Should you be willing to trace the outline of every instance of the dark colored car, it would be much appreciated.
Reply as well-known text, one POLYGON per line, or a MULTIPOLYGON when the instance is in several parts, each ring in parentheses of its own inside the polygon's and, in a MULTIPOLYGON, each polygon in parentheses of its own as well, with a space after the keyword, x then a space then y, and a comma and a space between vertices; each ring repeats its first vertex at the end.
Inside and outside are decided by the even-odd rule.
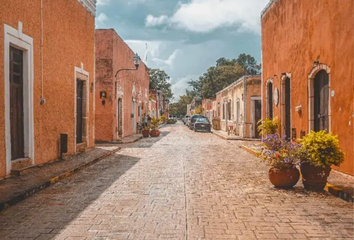
POLYGON ((211 124, 207 118, 198 118, 194 124, 194 130, 195 132, 200 131, 204 131, 211 132, 211 124))
POLYGON ((196 115, 192 115, 189 120, 188 123, 188 125, 189 129, 194 130, 194 123, 195 123, 197 119, 202 118, 206 118, 202 115, 198 114, 196 115))

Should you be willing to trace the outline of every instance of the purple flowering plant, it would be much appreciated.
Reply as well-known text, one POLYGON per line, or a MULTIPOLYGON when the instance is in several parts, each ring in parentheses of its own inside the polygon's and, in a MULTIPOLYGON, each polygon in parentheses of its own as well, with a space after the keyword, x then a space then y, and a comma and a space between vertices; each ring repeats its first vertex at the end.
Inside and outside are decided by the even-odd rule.
POLYGON ((296 143, 292 142, 286 141, 285 137, 281 138, 277 133, 275 134, 269 134, 266 138, 262 140, 263 144, 262 150, 260 156, 263 160, 269 163, 273 168, 279 169, 294 168, 299 161, 298 152, 300 145, 296 143))

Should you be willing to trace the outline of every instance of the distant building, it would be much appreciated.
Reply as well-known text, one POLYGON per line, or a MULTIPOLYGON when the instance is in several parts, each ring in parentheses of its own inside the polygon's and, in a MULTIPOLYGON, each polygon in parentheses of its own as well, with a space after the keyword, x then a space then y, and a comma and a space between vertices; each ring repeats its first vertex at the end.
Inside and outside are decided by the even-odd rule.
POLYGON ((203 116, 207 117, 210 121, 212 121, 213 115, 213 101, 215 100, 209 99, 204 99, 203 98, 202 103, 203 116))
POLYGON ((143 113, 148 113, 149 90, 149 74, 148 69, 142 61, 139 67, 136 71, 133 61, 134 53, 124 41, 119 36, 114 29, 98 29, 96 32, 96 124, 95 128, 96 134, 96 141, 114 141, 133 134, 137 134, 137 123, 142 122, 143 113), (133 70, 124 70, 119 72, 116 79, 115 74, 122 69, 135 69, 133 70))
POLYGON ((158 118, 164 115, 167 117, 169 116, 169 105, 168 101, 160 90, 150 90, 150 96, 151 106, 151 110, 153 110, 153 117, 158 118))
POLYGON ((216 117, 220 118, 221 122, 221 130, 226 131, 230 131, 241 137, 248 138, 258 138, 257 124, 261 118, 261 80, 260 75, 248 76, 244 76, 216 94, 216 99, 213 103, 213 110, 216 117))
POLYGON ((187 104, 187 111, 186 115, 191 116, 191 104, 187 104))
POLYGON ((354 51, 353 47, 354 25, 354 8, 352 0, 345 1, 335 0, 328 1, 318 0, 298 0, 294 1, 272 0, 264 10, 261 17, 262 29, 262 70, 263 118, 270 118, 278 117, 281 123, 281 135, 291 139, 299 138, 311 131, 326 130, 338 135, 341 148, 345 153, 345 160, 337 170, 354 175, 354 79, 354 51))

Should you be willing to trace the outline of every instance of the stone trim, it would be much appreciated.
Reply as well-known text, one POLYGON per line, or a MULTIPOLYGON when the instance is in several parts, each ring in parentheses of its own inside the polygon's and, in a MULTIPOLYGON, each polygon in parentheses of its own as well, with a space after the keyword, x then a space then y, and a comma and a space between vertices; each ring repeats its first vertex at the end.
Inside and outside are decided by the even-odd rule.
POLYGON ((33 93, 34 71, 34 59, 33 38, 23 33, 23 26, 22 22, 18 22, 18 30, 8 25, 4 24, 4 76, 5 108, 4 112, 5 120, 5 137, 6 149, 5 147, 6 155, 6 175, 10 174, 12 165, 11 152, 11 141, 10 118, 10 88, 9 79, 10 73, 9 74, 10 45, 23 50, 23 75, 24 81, 23 88, 24 86, 23 97, 24 123, 24 148, 25 156, 31 160, 32 164, 35 164, 34 145, 34 126, 33 93))
MULTIPOLYGON (((283 137, 286 131, 286 112, 285 99, 286 101, 285 89, 286 79, 289 78, 290 80, 290 128, 291 126, 292 118, 291 93, 291 73, 286 72, 285 75, 282 75, 281 80, 281 87, 280 91, 281 99, 281 133, 283 137)), ((291 139, 292 136, 287 136, 291 139)), ((290 135, 292 134, 290 130, 290 135)))
POLYGON ((262 9, 261 16, 261 20, 263 17, 268 11, 271 7, 277 0, 270 0, 269 2, 263 10, 262 9))
MULTIPOLYGON (((309 132, 314 129, 314 121, 313 117, 314 109, 314 80, 316 76, 316 75, 319 71, 324 70, 327 72, 329 81, 329 93, 331 93, 331 72, 330 67, 325 64, 321 63, 320 62, 317 66, 313 67, 309 74, 308 75, 308 132, 309 132)), ((328 113, 329 127, 328 131, 331 132, 331 97, 329 94, 328 107, 328 113)))
MULTIPOLYGON (((266 103, 265 101, 266 105, 265 103, 266 111, 266 118, 269 118, 269 107, 268 103, 269 104, 268 100, 269 98, 268 86, 271 82, 273 85, 273 78, 268 78, 266 81, 266 90, 265 88, 266 94, 265 99, 266 103)), ((272 101, 273 103, 273 100, 272 101)))
POLYGON ((84 6, 91 15, 96 16, 96 2, 98 1, 94 0, 76 0, 84 6))

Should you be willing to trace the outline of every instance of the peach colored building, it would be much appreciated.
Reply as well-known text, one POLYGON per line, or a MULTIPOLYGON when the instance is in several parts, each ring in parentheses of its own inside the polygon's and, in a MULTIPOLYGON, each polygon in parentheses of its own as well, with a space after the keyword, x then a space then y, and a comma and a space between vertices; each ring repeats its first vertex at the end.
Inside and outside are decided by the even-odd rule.
POLYGON ((258 75, 243 76, 233 83, 216 94, 216 99, 213 103, 213 107, 214 117, 220 118, 221 122, 221 130, 226 131, 230 131, 243 138, 258 138, 257 123, 261 118, 261 77, 258 75))
POLYGON ((114 29, 97 29, 95 35, 96 39, 96 123, 95 130, 97 142, 117 141, 123 137, 137 133, 137 123, 143 121, 143 113, 149 113, 148 107, 149 95, 149 74, 148 69, 142 61, 137 70, 133 62, 134 53, 129 47, 118 35, 114 29), (118 70, 117 78, 114 77, 118 70), (120 71, 122 69, 130 69, 120 71))
POLYGON ((210 120, 208 121, 212 121, 213 115, 213 111, 212 106, 213 108, 213 101, 215 100, 211 99, 204 99, 202 100, 202 104, 203 116, 204 116, 210 120))
POLYGON ((333 0, 329 1, 317 0, 272 0, 262 13, 262 87, 264 107, 263 112, 263 117, 278 117, 281 122, 281 134, 293 139, 302 137, 310 131, 326 130, 338 135, 341 147, 346 155, 345 162, 339 167, 340 171, 354 175, 354 169, 354 78, 353 67, 354 51, 353 47, 354 25, 354 8, 352 0, 333 0))
POLYGON ((83 2, 62 0, 49 1, 33 0, 29 1, 19 0, 2 0, 0 6, 0 70, 0 124, 0 178, 10 174, 12 170, 46 163, 59 158, 59 144, 60 134, 67 134, 68 140, 68 155, 94 146, 94 42, 95 0, 88 0, 83 2))

